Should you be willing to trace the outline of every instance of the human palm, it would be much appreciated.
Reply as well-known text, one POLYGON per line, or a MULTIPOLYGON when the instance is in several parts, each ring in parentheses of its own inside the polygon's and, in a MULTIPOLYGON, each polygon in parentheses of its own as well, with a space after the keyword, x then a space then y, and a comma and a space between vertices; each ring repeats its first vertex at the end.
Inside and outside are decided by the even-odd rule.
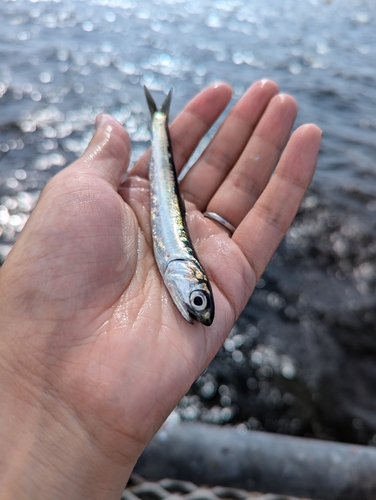
MULTIPOLYGON (((83 157, 60 173, 46 186, 34 211, 2 269, 0 283, 8 292, 6 303, 1 299, 6 345, 23 345, 23 358, 7 355, 6 366, 22 365, 22 373, 46 408, 79 422, 106 455, 117 454, 132 462, 192 383, 217 352, 246 303, 258 279, 291 222, 313 174, 320 140, 319 130, 312 125, 302 127, 293 134, 280 160, 296 115, 296 105, 291 97, 277 95, 278 89, 272 81, 263 82, 254 85, 236 105, 198 161, 180 184, 187 210, 187 223, 194 246, 212 284, 216 310, 213 324, 209 328, 196 322, 192 325, 183 319, 170 298, 155 264, 151 239, 147 171, 148 154, 144 155, 122 183, 130 153, 129 140, 123 128, 112 117, 102 116, 94 137, 83 157), (218 213, 237 228, 232 238, 225 229, 201 214, 206 210, 218 213)), ((228 103, 232 91, 226 84, 218 84, 207 88, 189 104, 170 127, 176 168, 180 171, 198 143, 228 103)))

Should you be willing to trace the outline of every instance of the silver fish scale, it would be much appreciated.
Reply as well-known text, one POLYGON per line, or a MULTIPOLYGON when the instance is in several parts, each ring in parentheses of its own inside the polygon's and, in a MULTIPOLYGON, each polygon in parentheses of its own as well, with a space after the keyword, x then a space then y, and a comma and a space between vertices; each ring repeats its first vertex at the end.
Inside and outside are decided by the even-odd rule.
POLYGON ((175 305, 185 320, 192 324, 194 320, 198 321, 207 326, 211 325, 214 318, 214 302, 210 283, 203 268, 198 259, 190 239, 185 221, 185 207, 180 197, 168 130, 168 110, 171 99, 171 91, 159 111, 152 97, 145 86, 145 93, 151 115, 152 146, 149 168, 150 196, 150 211, 154 256, 165 285, 175 305))
POLYGON ((156 113, 152 123, 152 140, 154 146, 149 169, 150 191, 150 204, 151 218, 155 257, 160 268, 164 271, 171 260, 187 259, 191 260, 194 256, 187 237, 185 223, 181 211, 178 194, 174 189, 176 185, 176 178, 174 174, 174 167, 169 149, 169 144, 166 126, 166 116, 161 113, 156 113), (161 168, 165 164, 169 164, 171 168, 161 168), (170 190, 165 188, 171 186, 170 190))

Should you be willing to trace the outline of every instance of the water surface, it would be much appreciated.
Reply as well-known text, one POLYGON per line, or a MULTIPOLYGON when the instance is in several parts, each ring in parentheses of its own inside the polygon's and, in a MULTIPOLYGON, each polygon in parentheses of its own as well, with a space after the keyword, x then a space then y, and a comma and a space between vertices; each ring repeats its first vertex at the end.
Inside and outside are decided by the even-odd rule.
POLYGON ((173 86, 173 116, 190 98, 211 82, 222 80, 234 86, 234 103, 255 80, 272 77, 284 92, 292 94, 300 104, 296 125, 313 121, 323 129, 323 144, 312 188, 291 230, 266 272, 246 310, 218 357, 179 406, 181 417, 221 423, 237 423, 251 428, 372 443, 376 427, 374 399, 376 354, 375 333, 376 246, 375 227, 376 195, 376 4, 371 0, 311 0, 306 2, 267 0, 146 1, 124 0, 34 0, 2 1, 0 8, 0 107, 0 256, 3 261, 27 219, 44 185, 54 174, 81 154, 92 135, 95 116, 102 112, 112 113, 128 130, 134 147, 132 161, 136 160, 149 144, 148 115, 141 87, 145 84, 160 98, 173 86))

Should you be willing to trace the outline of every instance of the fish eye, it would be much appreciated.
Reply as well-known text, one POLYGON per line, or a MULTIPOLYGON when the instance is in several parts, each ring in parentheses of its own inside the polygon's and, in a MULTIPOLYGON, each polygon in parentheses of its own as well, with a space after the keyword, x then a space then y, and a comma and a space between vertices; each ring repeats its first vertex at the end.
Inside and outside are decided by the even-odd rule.
POLYGON ((193 309, 199 312, 200 312, 206 309, 208 302, 207 298, 204 292, 199 291, 195 291, 191 293, 190 298, 190 303, 193 309))

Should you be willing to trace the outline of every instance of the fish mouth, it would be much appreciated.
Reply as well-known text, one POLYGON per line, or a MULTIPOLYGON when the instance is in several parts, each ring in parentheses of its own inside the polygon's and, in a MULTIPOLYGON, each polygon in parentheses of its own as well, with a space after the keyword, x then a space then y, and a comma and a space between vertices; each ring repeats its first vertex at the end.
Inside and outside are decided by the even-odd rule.
POLYGON ((214 318, 214 314, 212 310, 207 311, 203 314, 197 314, 197 312, 195 312, 190 308, 188 308, 191 319, 191 320, 195 320, 201 323, 206 326, 210 326, 212 323, 214 318))
POLYGON ((208 317, 203 317, 199 318, 199 321, 206 326, 210 326, 212 324, 213 320, 213 316, 209 315, 208 317))

